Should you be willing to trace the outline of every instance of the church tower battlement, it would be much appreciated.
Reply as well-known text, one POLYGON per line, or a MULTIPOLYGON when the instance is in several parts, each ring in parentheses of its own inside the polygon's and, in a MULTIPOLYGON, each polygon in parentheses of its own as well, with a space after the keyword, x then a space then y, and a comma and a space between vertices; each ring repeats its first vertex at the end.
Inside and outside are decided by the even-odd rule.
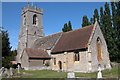
POLYGON ((43 29, 42 20, 43 10, 34 6, 31 6, 29 5, 27 6, 22 9, 21 20, 21 24, 19 36, 18 48, 17 52, 18 50, 17 61, 19 63, 21 63, 20 58, 24 49, 27 48, 31 48, 32 45, 36 39, 44 37, 44 33, 43 29))

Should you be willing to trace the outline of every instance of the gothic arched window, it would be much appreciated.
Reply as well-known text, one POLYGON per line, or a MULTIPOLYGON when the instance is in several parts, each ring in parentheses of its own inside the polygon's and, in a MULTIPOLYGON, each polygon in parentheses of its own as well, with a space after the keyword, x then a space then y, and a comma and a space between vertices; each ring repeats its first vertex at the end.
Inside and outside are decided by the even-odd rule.
POLYGON ((36 25, 37 25, 37 15, 35 15, 37 14, 33 15, 33 24, 36 25))
POLYGON ((97 58, 98 56, 98 61, 103 60, 102 53, 102 43, 100 38, 98 36, 97 41, 97 46, 96 44, 97 49, 97 53, 98 55, 97 58))

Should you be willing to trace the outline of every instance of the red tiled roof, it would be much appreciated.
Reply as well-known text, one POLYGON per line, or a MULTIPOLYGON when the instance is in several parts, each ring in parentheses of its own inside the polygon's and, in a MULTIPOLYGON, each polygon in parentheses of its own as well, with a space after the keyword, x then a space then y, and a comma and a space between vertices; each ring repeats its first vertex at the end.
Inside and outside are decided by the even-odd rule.
POLYGON ((9 61, 13 64, 17 64, 17 62, 15 61, 9 61))
POLYGON ((28 53, 29 58, 50 58, 50 57, 46 51, 47 50, 41 49, 37 49, 25 48, 27 55, 28 53))
POLYGON ((93 29, 94 25, 90 25, 90 26, 85 27, 75 30, 63 33, 63 34, 54 48, 53 47, 52 53, 60 52, 74 50, 85 48, 87 48, 87 44, 89 40, 91 33, 93 29))

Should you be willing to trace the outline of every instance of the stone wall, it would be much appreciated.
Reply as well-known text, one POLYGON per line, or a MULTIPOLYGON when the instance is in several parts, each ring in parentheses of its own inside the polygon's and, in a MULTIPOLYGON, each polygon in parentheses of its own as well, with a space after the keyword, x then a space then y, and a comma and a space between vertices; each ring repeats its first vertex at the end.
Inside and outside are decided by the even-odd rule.
POLYGON ((80 50, 79 55, 80 60, 78 61, 74 61, 74 54, 76 53, 72 52, 66 52, 58 54, 52 54, 52 69, 55 70, 59 70, 59 61, 63 62, 62 63, 62 70, 67 71, 81 72, 87 72, 87 64, 88 66, 87 61, 87 51, 81 51, 80 50), (54 58, 56 58, 56 65, 54 65, 54 58))
POLYGON ((30 69, 29 68, 29 61, 27 53, 24 51, 21 58, 21 67, 25 69, 26 70, 30 69))
POLYGON ((92 71, 97 71, 98 69, 98 64, 100 64, 103 69, 108 68, 110 68, 110 64, 109 55, 107 48, 107 46, 105 40, 101 31, 99 25, 96 25, 95 30, 92 37, 90 44, 89 46, 88 44, 88 49, 91 54, 91 63, 92 71), (103 60, 99 61, 98 62, 97 55, 98 57, 97 46, 96 48, 97 45, 96 44, 98 36, 101 40, 102 44, 102 52, 103 60))
MULTIPOLYGON (((29 59, 29 70, 35 70, 48 69, 46 68, 50 66, 48 65, 46 65, 50 63, 50 60, 40 59, 29 59)), ((50 68, 49 67, 49 69, 50 69, 50 68)))

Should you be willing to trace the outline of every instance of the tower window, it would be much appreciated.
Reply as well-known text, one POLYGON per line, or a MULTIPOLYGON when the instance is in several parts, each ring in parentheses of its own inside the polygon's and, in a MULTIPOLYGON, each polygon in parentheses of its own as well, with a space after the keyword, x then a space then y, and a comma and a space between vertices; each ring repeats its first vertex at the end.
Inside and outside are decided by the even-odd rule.
POLYGON ((35 15, 37 14, 33 15, 33 24, 36 25, 37 23, 37 15, 35 15))
POLYGON ((102 60, 103 60, 102 53, 102 43, 99 37, 97 39, 97 50, 98 56, 97 56, 99 61, 102 60))

